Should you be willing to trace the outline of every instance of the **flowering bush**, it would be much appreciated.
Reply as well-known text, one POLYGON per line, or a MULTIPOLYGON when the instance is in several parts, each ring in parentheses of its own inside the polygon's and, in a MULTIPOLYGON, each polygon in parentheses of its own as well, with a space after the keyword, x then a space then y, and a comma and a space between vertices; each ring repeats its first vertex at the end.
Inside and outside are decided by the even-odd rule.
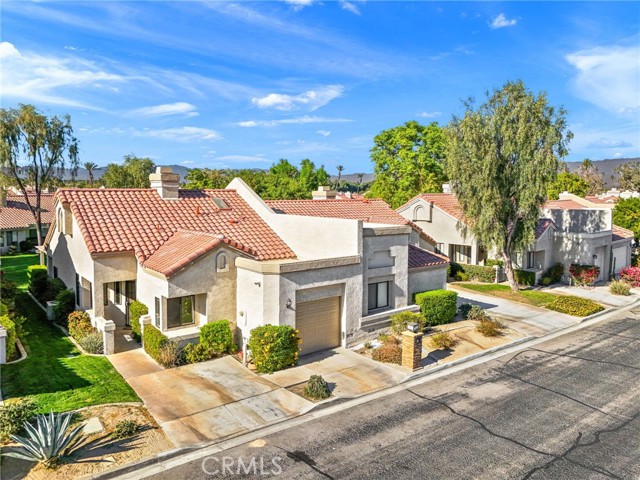
POLYGON ((584 286, 593 285, 597 279, 600 272, 600 268, 596 266, 590 265, 582 265, 572 264, 569 270, 576 284, 580 286, 584 286))
POLYGON ((640 267, 631 266, 623 269, 619 272, 619 276, 621 280, 625 282, 630 284, 631 286, 636 287, 640 286, 640 267))

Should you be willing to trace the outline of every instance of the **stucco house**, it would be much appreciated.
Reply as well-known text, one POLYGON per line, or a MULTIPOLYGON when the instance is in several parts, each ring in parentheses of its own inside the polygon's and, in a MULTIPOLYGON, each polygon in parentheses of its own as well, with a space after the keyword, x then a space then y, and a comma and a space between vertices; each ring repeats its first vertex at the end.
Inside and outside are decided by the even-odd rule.
MULTIPOLYGON (((559 200, 550 201, 543 206, 535 231, 535 242, 513 258, 518 268, 535 272, 537 281, 546 269, 558 262, 563 263, 567 274, 570 264, 596 265, 601 268, 599 280, 606 280, 630 264, 633 232, 616 226, 612 222, 612 208, 595 202, 569 194, 562 194, 559 200)), ((454 262, 464 264, 483 265, 487 259, 496 258, 495 254, 489 251, 471 235, 465 237, 461 229, 465 221, 460 205, 455 195, 451 193, 433 193, 418 195, 397 210, 400 215, 411 221, 436 240, 436 252, 444 253, 454 262)))
POLYGON ((166 167, 158 167, 149 189, 60 189, 55 196, 55 219, 45 243, 49 272, 75 290, 77 307, 88 311, 99 327, 112 321, 120 331, 128 322, 128 306, 135 298, 147 306, 154 325, 170 338, 183 341, 198 335, 201 324, 226 318, 236 325, 238 340, 249 338, 251 329, 264 324, 286 324, 299 328, 304 354, 340 345, 349 345, 388 325, 390 314, 418 308, 411 302, 413 292, 444 287, 448 259, 432 252, 433 240, 380 200, 322 200, 265 202, 240 179, 234 179, 225 190, 180 190, 179 176, 166 167))
MULTIPOLYGON (((37 242, 37 226, 23 194, 10 193, 5 191, 0 191, 0 253, 6 253, 13 243, 19 251, 20 243, 26 240, 31 240, 35 245, 37 242)), ((41 193, 41 205, 42 237, 46 235, 53 218, 53 214, 54 194, 46 193, 41 193)), ((29 194, 31 204, 36 205, 35 194, 29 194)))

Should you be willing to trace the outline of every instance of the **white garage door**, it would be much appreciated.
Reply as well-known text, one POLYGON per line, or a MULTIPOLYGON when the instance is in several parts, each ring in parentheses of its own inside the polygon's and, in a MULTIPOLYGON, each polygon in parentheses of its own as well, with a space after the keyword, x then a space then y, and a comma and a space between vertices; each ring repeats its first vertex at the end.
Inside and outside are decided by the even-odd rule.
POLYGON ((621 247, 613 249, 613 272, 617 274, 620 270, 628 266, 627 263, 627 247, 621 247))
POLYGON ((302 346, 301 354, 307 354, 326 349, 338 346, 340 345, 340 297, 332 297, 330 298, 300 303, 296 304, 296 327, 302 340, 302 346))

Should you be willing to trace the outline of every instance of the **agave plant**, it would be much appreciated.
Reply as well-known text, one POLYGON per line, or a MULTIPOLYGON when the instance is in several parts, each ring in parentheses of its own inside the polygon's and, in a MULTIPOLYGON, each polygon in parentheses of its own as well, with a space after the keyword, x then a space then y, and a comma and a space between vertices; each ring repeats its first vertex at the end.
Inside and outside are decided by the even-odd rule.
POLYGON ((21 446, 11 451, 1 453, 5 456, 41 463, 47 466, 55 465, 61 458, 67 455, 76 447, 82 436, 83 425, 79 425, 68 432, 72 417, 72 413, 56 414, 52 412, 48 415, 37 415, 35 427, 27 422, 24 423, 24 429, 27 434, 27 438, 15 435, 9 437, 21 446))

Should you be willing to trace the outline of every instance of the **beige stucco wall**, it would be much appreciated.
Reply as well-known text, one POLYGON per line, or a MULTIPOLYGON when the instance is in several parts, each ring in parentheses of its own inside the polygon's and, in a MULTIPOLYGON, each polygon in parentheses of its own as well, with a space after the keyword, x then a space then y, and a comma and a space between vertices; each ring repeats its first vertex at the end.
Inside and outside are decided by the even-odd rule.
POLYGON ((432 290, 442 289, 446 288, 447 274, 447 266, 432 267, 421 269, 409 269, 409 299, 412 303, 413 296, 417 293, 432 290))

